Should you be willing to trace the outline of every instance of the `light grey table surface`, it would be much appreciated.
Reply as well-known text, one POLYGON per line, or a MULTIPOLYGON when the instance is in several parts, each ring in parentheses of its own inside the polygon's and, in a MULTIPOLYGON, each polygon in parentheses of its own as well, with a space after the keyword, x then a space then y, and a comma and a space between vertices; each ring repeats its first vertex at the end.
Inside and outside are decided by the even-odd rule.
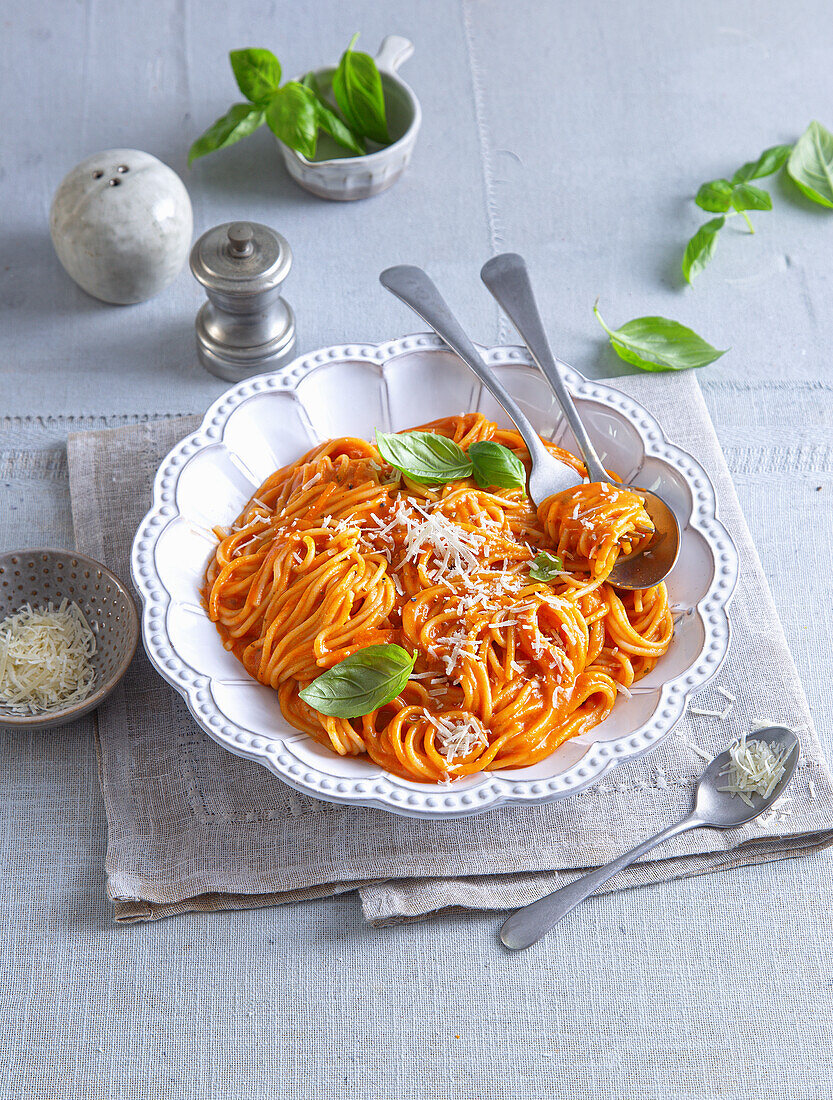
MULTIPOLYGON (((298 313, 301 352, 330 343, 393 337, 417 327, 405 310, 378 287, 376 273, 392 262, 418 262, 432 270, 475 337, 488 344, 513 340, 476 276, 483 259, 508 247, 527 254, 558 351, 588 375, 621 373, 590 312, 597 294, 609 323, 652 312, 675 317, 731 352, 699 376, 827 749, 831 747, 833 464, 832 302, 833 215, 774 182, 775 213, 757 215, 755 238, 729 227, 713 264, 691 291, 680 284, 678 256, 701 216, 689 199, 701 181, 724 174, 773 143, 793 140, 813 116, 833 127, 833 21, 827 0, 546 3, 542 0, 434 0, 304 4, 175 0, 14 3, 3 3, 2 354, 0 361, 0 547, 72 543, 63 441, 69 431, 202 410, 224 387, 196 364, 192 325, 202 295, 186 270, 160 298, 136 307, 106 307, 87 297, 66 278, 52 252, 47 225, 51 194, 72 164, 98 149, 130 145, 156 154, 182 173, 194 201, 196 231, 241 216, 267 222, 288 236, 297 258, 285 291, 298 313), (325 204, 290 184, 268 132, 186 170, 189 142, 236 98, 225 54, 233 46, 269 45, 291 74, 336 57, 355 29, 370 50, 389 32, 409 36, 417 50, 403 72, 423 101, 424 127, 411 170, 392 192, 358 205, 325 204)), ((0 1096, 34 1098, 381 1098, 688 1098, 827 1100, 833 1091, 829 1035, 833 988, 831 855, 827 854, 591 900, 533 952, 510 956, 496 942, 497 917, 485 915, 369 931, 353 896, 278 909, 179 918, 126 928, 113 926, 102 880, 105 824, 97 782, 92 719, 53 733, 2 735, 0 1096)))

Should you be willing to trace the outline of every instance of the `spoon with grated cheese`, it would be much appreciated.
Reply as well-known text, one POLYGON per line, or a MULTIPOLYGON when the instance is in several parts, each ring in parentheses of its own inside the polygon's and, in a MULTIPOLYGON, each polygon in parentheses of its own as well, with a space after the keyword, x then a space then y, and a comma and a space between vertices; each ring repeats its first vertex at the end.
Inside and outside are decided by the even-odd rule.
POLYGON ((643 856, 661 842, 693 828, 710 827, 725 829, 736 828, 751 821, 766 811, 777 801, 792 778, 800 753, 800 743, 795 733, 785 727, 771 726, 742 737, 711 761, 698 781, 693 812, 613 861, 513 913, 502 926, 500 936, 505 946, 511 949, 523 949, 538 941, 559 921, 615 874, 643 856))

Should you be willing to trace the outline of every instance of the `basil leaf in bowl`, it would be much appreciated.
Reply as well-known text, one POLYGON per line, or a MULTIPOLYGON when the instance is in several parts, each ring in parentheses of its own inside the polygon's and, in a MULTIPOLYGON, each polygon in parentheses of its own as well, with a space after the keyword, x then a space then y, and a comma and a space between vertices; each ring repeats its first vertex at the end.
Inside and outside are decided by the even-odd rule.
POLYGON ((274 96, 266 109, 266 118, 267 124, 274 134, 289 147, 301 153, 310 160, 314 158, 317 144, 317 134, 319 123, 318 101, 312 91, 299 82, 293 81, 286 83, 274 96))
POLYGON ((359 34, 355 34, 343 55, 332 79, 332 87, 336 102, 350 128, 359 136, 366 137, 382 145, 388 144, 390 140, 386 119, 384 95, 380 73, 373 58, 368 54, 352 49, 359 34))

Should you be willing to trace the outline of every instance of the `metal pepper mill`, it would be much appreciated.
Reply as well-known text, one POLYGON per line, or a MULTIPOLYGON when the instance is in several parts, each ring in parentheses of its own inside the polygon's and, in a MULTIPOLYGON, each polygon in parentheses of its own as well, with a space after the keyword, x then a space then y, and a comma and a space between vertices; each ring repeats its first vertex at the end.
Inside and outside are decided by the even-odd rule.
POLYGON ((209 372, 227 381, 236 382, 253 375, 277 368, 292 356, 296 337, 294 312, 280 294, 281 285, 288 274, 292 263, 292 252, 286 239, 266 225, 246 222, 234 222, 220 225, 203 234, 194 245, 190 257, 191 271, 206 290, 209 300, 201 307, 196 320, 197 349, 200 361, 209 372))

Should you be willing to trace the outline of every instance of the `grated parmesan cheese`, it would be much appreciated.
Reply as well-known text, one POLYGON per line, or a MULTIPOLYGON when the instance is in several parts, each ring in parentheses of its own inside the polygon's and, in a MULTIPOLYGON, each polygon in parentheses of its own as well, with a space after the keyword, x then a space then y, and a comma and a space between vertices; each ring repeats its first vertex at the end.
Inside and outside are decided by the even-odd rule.
POLYGON ((458 759, 468 757, 477 746, 488 746, 488 739, 484 730, 478 719, 473 714, 463 719, 455 720, 423 711, 424 715, 437 732, 438 749, 449 764, 458 759))
POLYGON ((77 604, 64 599, 57 609, 51 602, 47 606, 34 608, 28 603, 0 623, 0 704, 16 715, 33 715, 75 703, 87 697, 92 689, 96 673, 89 661, 96 650, 95 638, 83 614, 77 604))
POLYGON ((769 796, 783 777, 786 769, 786 760, 791 750, 777 748, 775 743, 769 744, 761 738, 748 742, 746 732, 729 747, 730 762, 719 774, 728 777, 728 785, 718 789, 741 797, 748 806, 754 806, 749 795, 757 794, 765 798, 769 796))
POLYGON ((702 759, 709 763, 710 763, 713 757, 698 745, 685 739, 683 739, 691 750, 702 759))

